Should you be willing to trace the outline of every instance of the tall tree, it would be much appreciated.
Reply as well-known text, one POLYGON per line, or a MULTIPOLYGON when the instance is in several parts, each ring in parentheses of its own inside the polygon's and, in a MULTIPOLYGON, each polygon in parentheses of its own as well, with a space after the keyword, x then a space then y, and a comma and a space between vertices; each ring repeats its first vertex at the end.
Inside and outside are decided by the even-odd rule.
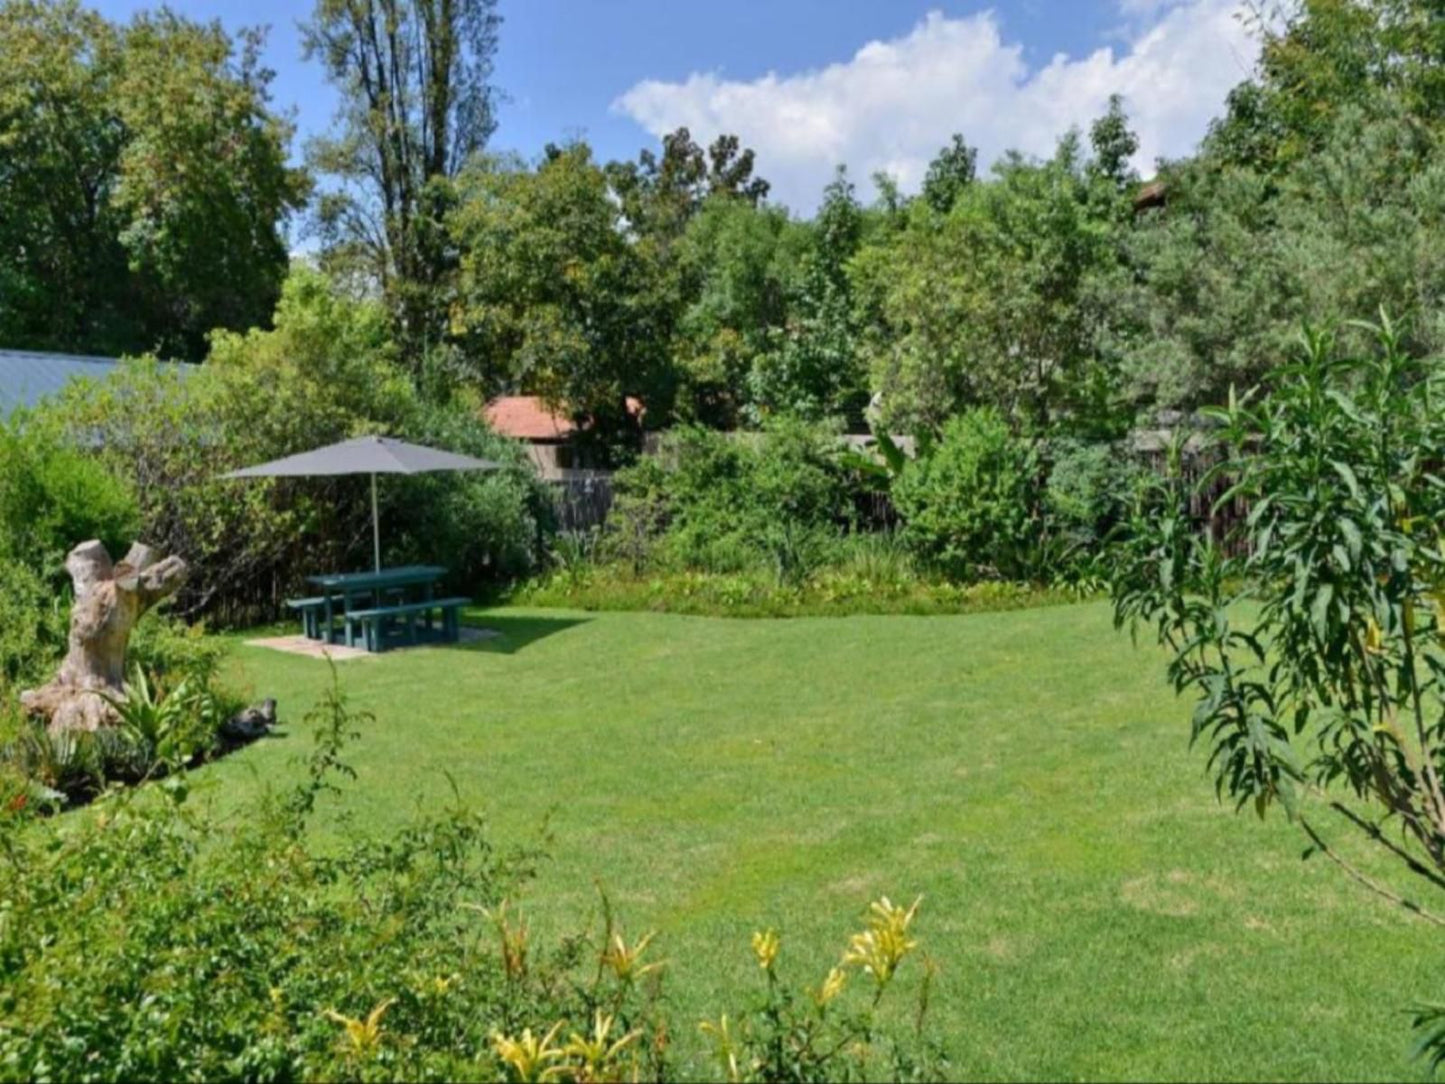
POLYGON ((366 276, 383 290, 411 364, 420 365, 425 348, 439 340, 444 330, 447 278, 453 268, 446 241, 445 217, 453 201, 451 181, 470 157, 483 149, 495 128, 496 89, 491 81, 500 23, 495 0, 318 0, 311 19, 302 29, 308 55, 319 59, 343 98, 339 134, 313 140, 308 152, 313 166, 339 183, 320 198, 319 220, 330 264, 366 276))
POLYGON ((688 298, 677 324, 672 353, 680 385, 677 411, 689 420, 729 429, 739 424, 749 399, 748 375, 786 320, 789 296, 810 231, 807 225, 791 220, 783 208, 755 207, 740 199, 709 198, 692 220, 679 246, 682 277, 688 284, 688 298))
POLYGON ((955 133, 947 146, 942 149, 930 164, 924 179, 921 193, 925 201, 941 214, 946 214, 951 208, 962 190, 975 181, 977 153, 976 149, 968 145, 961 134, 955 133))
POLYGON ((906 227, 859 255, 852 268, 859 309, 871 315, 863 330, 863 343, 884 423, 901 429, 936 428, 963 408, 976 405, 996 406, 1018 424, 1041 432, 1061 422, 1089 431, 1110 425, 1114 382, 1110 360, 1100 349, 1100 327, 1112 311, 1107 301, 1119 264, 1126 197, 1111 176, 1106 155, 1085 156, 1076 132, 1068 134, 1048 161, 1031 161, 1013 153, 995 166, 993 178, 963 187, 948 214, 940 218, 927 201, 915 201, 906 227))
POLYGON ((215 327, 242 329, 268 322, 289 262, 284 223, 304 202, 306 177, 286 164, 291 126, 269 108, 270 73, 259 62, 261 34, 245 30, 234 40, 217 23, 199 24, 165 11, 118 26, 68 0, 58 3, 12 0, 0 5, 0 340, 9 345, 110 354, 154 350, 171 357, 200 358, 207 334, 215 327))
POLYGON ((840 166, 824 193, 823 201, 811 227, 812 241, 789 297, 787 322, 770 335, 770 349, 755 361, 750 383, 754 421, 774 413, 810 419, 842 416, 851 424, 860 425, 867 398, 866 379, 858 349, 849 265, 864 240, 865 215, 844 168, 840 166))
POLYGON ((605 168, 633 236, 659 244, 668 244, 680 237, 690 220, 708 197, 718 195, 740 198, 755 207, 766 197, 771 185, 764 179, 754 175, 755 155, 751 149, 742 149, 737 135, 722 134, 705 150, 693 140, 689 128, 681 127, 663 137, 661 157, 648 148, 641 151, 636 162, 610 162, 605 168))
POLYGON ((459 203, 451 218, 452 235, 460 255, 460 273, 451 329, 478 385, 488 394, 507 389, 541 395, 552 405, 585 421, 605 451, 621 451, 636 444, 635 422, 627 408, 627 398, 639 398, 651 412, 667 415, 667 352, 671 313, 651 288, 648 266, 622 228, 620 207, 585 143, 564 147, 551 147, 535 170, 514 161, 477 161, 459 179, 459 203))
POLYGON ((1138 179, 1129 162, 1140 147, 1138 137, 1130 127, 1121 94, 1114 94, 1109 97, 1106 113, 1090 126, 1090 143, 1094 154, 1088 168, 1094 175, 1106 178, 1121 188, 1131 185, 1138 179))

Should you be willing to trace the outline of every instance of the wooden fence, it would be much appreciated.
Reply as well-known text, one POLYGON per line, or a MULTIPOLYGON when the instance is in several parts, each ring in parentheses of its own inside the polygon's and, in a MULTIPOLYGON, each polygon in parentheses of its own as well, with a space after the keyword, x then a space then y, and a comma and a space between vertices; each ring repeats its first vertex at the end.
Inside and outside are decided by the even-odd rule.
MULTIPOLYGON (((1214 474, 1204 486, 1199 485, 1219 463, 1217 454, 1209 450, 1187 452, 1180 460, 1180 469, 1189 497, 1189 514, 1196 531, 1205 534, 1222 547, 1229 556, 1245 556, 1249 547, 1238 529, 1248 517, 1251 507, 1247 500, 1237 496, 1216 507, 1233 482, 1233 478, 1222 472, 1214 474)), ((1163 451, 1140 452, 1143 462, 1162 475, 1167 469, 1167 455, 1163 451)))
POLYGON ((566 471, 563 476, 548 479, 556 512, 558 528, 564 531, 584 531, 604 524, 614 499, 614 490, 611 472, 604 471, 575 471, 566 471))

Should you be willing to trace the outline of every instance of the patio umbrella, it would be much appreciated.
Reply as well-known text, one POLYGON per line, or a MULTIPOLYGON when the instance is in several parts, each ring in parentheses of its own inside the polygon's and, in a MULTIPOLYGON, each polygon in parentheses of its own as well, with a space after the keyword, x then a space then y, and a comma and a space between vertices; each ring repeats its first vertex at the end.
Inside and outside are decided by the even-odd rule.
POLYGON ((381 474, 414 474, 449 471, 494 470, 502 466, 495 462, 452 453, 385 437, 367 436, 356 438, 225 474, 223 478, 321 476, 370 474, 375 569, 380 572, 380 542, 376 475, 381 474))

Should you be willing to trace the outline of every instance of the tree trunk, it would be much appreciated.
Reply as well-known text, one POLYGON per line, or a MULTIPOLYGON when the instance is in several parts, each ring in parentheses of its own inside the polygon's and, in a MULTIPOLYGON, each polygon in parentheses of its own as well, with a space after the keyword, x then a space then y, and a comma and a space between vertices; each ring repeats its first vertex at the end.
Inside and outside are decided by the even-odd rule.
POLYGON ((74 585, 75 599, 71 616, 68 653, 53 681, 42 688, 21 693, 21 704, 28 714, 44 719, 52 730, 71 728, 91 730, 116 722, 115 714, 104 696, 123 697, 126 649, 132 628, 145 612, 178 589, 188 573, 186 563, 174 556, 158 561, 150 549, 137 541, 119 564, 114 565, 102 542, 88 541, 72 549, 65 563, 74 585))

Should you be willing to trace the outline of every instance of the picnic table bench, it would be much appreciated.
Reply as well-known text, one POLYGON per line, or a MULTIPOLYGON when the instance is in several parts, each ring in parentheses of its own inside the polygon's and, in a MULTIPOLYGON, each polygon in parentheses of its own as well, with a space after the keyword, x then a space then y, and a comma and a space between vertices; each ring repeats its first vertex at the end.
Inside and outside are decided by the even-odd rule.
POLYGON ((459 610, 472 602, 463 596, 441 599, 430 599, 409 603, 349 611, 345 616, 348 643, 357 639, 353 626, 359 626, 362 641, 369 652, 384 651, 387 623, 400 618, 401 636, 406 643, 414 645, 432 632, 431 613, 439 609, 441 616, 440 642, 456 643, 459 639, 459 610))
POLYGON ((447 570, 438 566, 407 566, 361 573, 325 574, 307 578, 322 591, 316 597, 288 600, 287 605, 301 613, 306 637, 355 647, 360 643, 372 653, 386 649, 389 632, 397 634, 391 637, 412 644, 431 639, 455 643, 459 638, 459 610, 472 601, 465 598, 435 599, 435 586, 447 570), (440 613, 440 629, 433 627, 433 612, 440 613), (421 598, 407 598, 410 593, 419 593, 421 598), (335 623, 338 617, 343 621, 339 629, 335 623))

